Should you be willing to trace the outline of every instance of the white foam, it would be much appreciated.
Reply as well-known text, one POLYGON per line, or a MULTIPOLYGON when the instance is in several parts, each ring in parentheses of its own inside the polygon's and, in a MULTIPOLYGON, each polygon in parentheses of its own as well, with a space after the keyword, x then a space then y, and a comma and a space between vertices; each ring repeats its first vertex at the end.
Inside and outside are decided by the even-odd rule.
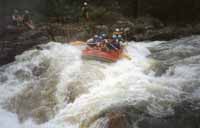
MULTIPOLYGON (((54 72, 58 77, 58 83, 56 86, 57 90, 55 96, 57 99, 57 107, 59 111, 56 114, 55 118, 44 124, 40 125, 35 125, 35 123, 29 120, 21 125, 18 121, 16 115, 8 112, 3 112, 2 118, 5 116, 5 120, 13 122, 16 124, 16 128, 20 127, 29 128, 32 124, 33 128, 39 127, 44 128, 77 128, 84 122, 86 122, 108 108, 122 104, 138 105, 139 104, 145 103, 147 107, 145 111, 152 115, 160 117, 173 114, 173 104, 177 102, 181 94, 183 93, 182 88, 179 84, 186 78, 190 79, 196 74, 192 74, 197 68, 190 70, 191 75, 186 75, 182 74, 189 71, 189 67, 179 67, 175 68, 175 74, 173 77, 167 74, 159 78, 145 72, 150 67, 152 63, 147 57, 151 54, 147 47, 154 47, 158 44, 163 43, 158 41, 159 42, 145 43, 139 43, 135 44, 134 42, 127 47, 126 52, 133 60, 122 59, 115 63, 111 64, 104 63, 93 61, 85 61, 81 59, 81 52, 82 48, 55 43, 53 42, 43 46, 44 50, 39 51, 35 50, 29 51, 17 57, 17 62, 7 68, 4 74, 10 76, 8 81, 4 83, 1 87, 0 101, 4 101, 5 99, 13 96, 18 93, 31 82, 35 82, 35 79, 19 81, 14 75, 14 71, 21 69, 26 69, 29 73, 31 65, 38 65, 45 60, 49 60, 50 69, 48 69, 49 73, 54 72), (77 96, 73 102, 69 103, 67 99, 68 94, 72 93, 69 89, 70 85, 84 90, 77 96), (14 81, 17 83, 12 83, 14 81)), ((5 128, 10 127, 10 123, 7 127, 4 122, 5 128)))

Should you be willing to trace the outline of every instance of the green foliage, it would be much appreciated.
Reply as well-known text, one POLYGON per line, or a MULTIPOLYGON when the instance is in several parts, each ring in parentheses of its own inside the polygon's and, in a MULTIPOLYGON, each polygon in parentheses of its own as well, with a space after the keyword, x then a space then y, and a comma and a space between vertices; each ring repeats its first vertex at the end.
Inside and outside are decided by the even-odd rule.
POLYGON ((106 8, 104 7, 95 7, 91 8, 91 9, 89 13, 90 18, 92 21, 97 23, 100 24, 112 22, 113 24, 113 20, 114 22, 117 18, 117 16, 112 12, 106 8))
POLYGON ((95 20, 96 19, 101 19, 104 15, 105 17, 106 12, 107 12, 106 8, 102 7, 93 7, 92 9, 91 7, 90 15, 91 19, 95 20))
POLYGON ((64 9, 65 5, 66 4, 64 0, 50 0, 47 2, 47 6, 48 12, 46 13, 50 16, 58 16, 62 15, 62 10, 64 9))
POLYGON ((72 22, 76 20, 77 22, 79 15, 80 17, 80 6, 81 2, 77 1, 67 0, 47 0, 47 16, 52 17, 61 17, 63 22, 70 22, 68 21, 72 22))

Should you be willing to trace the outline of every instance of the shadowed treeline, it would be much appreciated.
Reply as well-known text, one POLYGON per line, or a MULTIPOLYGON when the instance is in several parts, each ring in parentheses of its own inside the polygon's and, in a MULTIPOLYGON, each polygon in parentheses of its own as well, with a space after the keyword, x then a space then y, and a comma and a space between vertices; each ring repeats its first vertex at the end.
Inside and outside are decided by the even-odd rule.
MULTIPOLYGON (((158 18, 162 20, 170 20, 174 21, 181 20, 191 20, 200 19, 199 12, 200 14, 200 1, 198 0, 163 0, 165 1, 157 0, 86 0, 93 6, 102 7, 110 11, 115 11, 119 12, 128 17, 135 17, 149 15, 158 18)), ((48 16, 56 16, 71 15, 75 17, 79 15, 80 8, 83 1, 84 0, 29 0, 0 0, 0 15, 7 15, 11 13, 14 8, 35 10, 33 11, 39 12, 48 16)))
POLYGON ((32 10, 35 12, 38 12, 43 13, 45 9, 46 4, 45 0, 0 0, 0 14, 1 16, 10 15, 13 11, 14 9, 25 10, 25 9, 32 10))

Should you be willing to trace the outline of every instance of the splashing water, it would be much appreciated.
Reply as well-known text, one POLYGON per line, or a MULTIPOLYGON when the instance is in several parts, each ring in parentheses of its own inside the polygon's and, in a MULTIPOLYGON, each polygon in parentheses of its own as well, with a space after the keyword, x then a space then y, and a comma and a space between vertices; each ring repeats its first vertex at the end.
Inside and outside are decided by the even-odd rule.
MULTIPOLYGON (((131 61, 124 58, 115 63, 109 64, 96 61, 81 60, 81 53, 82 47, 75 47, 63 44, 50 42, 49 44, 41 46, 42 50, 30 50, 17 57, 15 62, 0 68, 0 102, 1 106, 0 115, 0 124, 4 124, 2 128, 12 127, 35 128, 60 128, 64 127, 71 128, 78 128, 82 126, 88 126, 95 121, 97 122, 93 125, 98 125, 102 120, 106 122, 106 118, 99 118, 100 114, 109 108, 122 105, 131 105, 144 112, 156 117, 162 117, 174 114, 173 106, 182 99, 182 95, 189 93, 183 90, 184 86, 182 86, 184 82, 187 82, 184 77, 189 79, 194 78, 196 68, 186 70, 191 73, 190 76, 181 76, 182 72, 190 66, 182 65, 174 69, 174 75, 169 75, 170 70, 164 75, 156 78, 151 68, 155 61, 147 57, 152 54, 148 49, 148 47, 155 47, 163 42, 141 43, 137 43, 131 42, 126 50, 128 54, 132 59, 131 61), (7 111, 7 106, 13 102, 6 102, 9 101, 13 101, 13 97, 20 96, 18 100, 14 100, 16 105, 24 96, 26 98, 27 89, 33 93, 37 92, 42 92, 35 96, 40 102, 36 101, 40 105, 32 105, 36 107, 26 107, 28 115, 21 112, 27 119, 21 123, 16 116, 21 114, 17 111, 15 111, 17 105, 8 109, 16 114, 7 111), (35 118, 40 118, 28 113, 30 111, 36 112, 41 105, 50 109, 47 113, 47 120, 43 121, 40 125, 35 123, 35 118), (45 98, 50 96, 54 97, 47 102, 45 98), (53 104, 50 105, 50 100, 53 104)), ((32 98, 32 102, 35 102, 32 98)), ((196 94, 196 92, 191 94, 196 94)))

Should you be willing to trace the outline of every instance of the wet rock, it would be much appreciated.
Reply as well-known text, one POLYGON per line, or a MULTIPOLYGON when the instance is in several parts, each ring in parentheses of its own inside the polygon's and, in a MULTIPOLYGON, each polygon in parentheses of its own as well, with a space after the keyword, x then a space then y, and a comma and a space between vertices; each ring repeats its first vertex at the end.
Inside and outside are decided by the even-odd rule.
POLYGON ((0 65, 6 64, 13 61, 15 56, 39 44, 46 43, 48 42, 48 33, 45 32, 47 31, 42 31, 38 29, 32 30, 27 30, 26 28, 22 27, 18 27, 14 26, 10 16, 4 16, 6 17, 1 17, 0 30, 0 65))
POLYGON ((40 107, 35 109, 31 111, 31 117, 33 117, 36 122, 41 123, 48 121, 49 116, 50 116, 52 111, 51 108, 50 108, 46 106, 40 106, 40 107))
POLYGON ((13 34, 9 33, 9 35, 5 36, 2 37, 4 38, 0 38, 0 65, 6 64, 14 60, 15 56, 22 53, 23 52, 33 47, 34 46, 45 43, 49 42, 48 41, 48 37, 47 33, 41 31, 35 30, 30 30, 32 31, 28 31, 21 33, 17 33, 13 34))
POLYGON ((111 107, 106 110, 102 111, 101 114, 97 115, 96 115, 89 121, 86 124, 87 127, 90 126, 90 128, 130 128, 134 127, 136 122, 145 115, 143 112, 135 108, 133 107, 135 106, 124 105, 122 106, 118 105, 120 106, 115 106, 111 107), (88 125, 89 124, 91 125, 88 125))
POLYGON ((200 27, 198 27, 198 24, 194 25, 195 24, 184 24, 178 23, 170 24, 164 23, 156 18, 150 16, 146 16, 144 17, 140 17, 136 19, 128 19, 124 18, 121 20, 116 21, 109 30, 109 32, 111 32, 116 28, 128 28, 128 30, 130 30, 125 33, 127 38, 126 40, 130 40, 141 41, 148 40, 152 41, 159 40, 169 40, 181 38, 186 36, 190 36, 194 34, 199 34, 200 32, 200 27))
POLYGON ((156 29, 164 27, 164 25, 159 19, 149 16, 145 16, 147 17, 141 17, 137 18, 134 22, 135 24, 144 26, 145 29, 156 29))
POLYGON ((108 33, 109 33, 109 29, 107 25, 98 25, 94 28, 96 28, 96 32, 99 33, 103 33, 101 32, 108 33))
MULTIPOLYGON (((160 117, 157 117, 149 114, 145 112, 145 109, 137 109, 135 105, 133 106, 126 105, 120 106, 114 106, 108 109, 103 112, 98 116, 95 117, 96 120, 91 123, 90 128, 105 128, 106 125, 106 128, 131 128, 135 127, 140 128, 199 128, 200 126, 199 119, 200 121, 200 100, 187 99, 183 101, 174 105, 173 110, 174 108, 174 114, 169 115, 160 117), (92 126, 97 126, 95 127, 92 126)), ((144 107, 147 105, 143 106, 144 107)))
POLYGON ((191 101, 186 100, 176 105, 174 109, 175 109, 175 114, 170 116, 161 118, 151 117, 143 117, 143 119, 139 121, 137 125, 138 125, 139 128, 161 128, 159 127, 166 128, 180 128, 178 127, 185 128, 197 128, 200 126, 199 122, 200 118, 199 112, 200 112, 199 106, 197 109, 198 104, 196 103, 200 101, 191 101), (194 109, 195 107, 196 109, 194 109))
POLYGON ((107 123, 109 124, 107 124, 107 128, 128 128, 128 124, 129 124, 126 118, 126 115, 122 113, 109 113, 105 116, 107 116, 109 120, 107 123))
POLYGON ((78 23, 60 24, 55 23, 50 25, 49 30, 49 35, 51 35, 52 39, 53 39, 60 42, 67 42, 75 40, 86 40, 95 34, 101 33, 104 32, 109 34, 109 35, 117 28, 122 28, 127 31, 125 31, 125 38, 128 42, 133 40, 138 41, 151 40, 149 41, 160 40, 170 40, 180 38, 191 35, 200 33, 200 27, 197 26, 199 25, 185 24, 170 24, 164 23, 160 20, 156 18, 149 16, 137 17, 139 18, 134 19, 130 18, 126 18, 122 15, 117 14, 119 15, 117 20, 112 20, 112 22, 105 22, 104 24, 96 22, 90 22, 83 24, 78 23))
POLYGON ((3 27, 0 26, 0 38, 2 38, 4 32, 3 27))
POLYGON ((91 37, 91 33, 90 33, 92 30, 90 24, 84 24, 72 23, 66 24, 54 23, 50 23, 52 24, 47 24, 49 25, 45 27, 45 32, 46 30, 48 34, 51 39, 52 40, 58 42, 66 43, 69 42, 79 40, 86 40, 91 37))

